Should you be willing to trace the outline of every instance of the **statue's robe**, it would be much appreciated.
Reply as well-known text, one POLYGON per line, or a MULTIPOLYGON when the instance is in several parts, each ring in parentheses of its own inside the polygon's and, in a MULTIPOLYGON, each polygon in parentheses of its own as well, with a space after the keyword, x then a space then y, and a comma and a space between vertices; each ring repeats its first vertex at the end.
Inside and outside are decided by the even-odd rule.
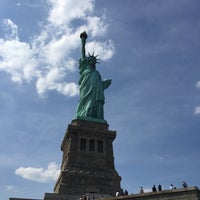
POLYGON ((105 81, 102 81, 100 73, 94 68, 91 68, 88 62, 88 58, 87 57, 79 59, 79 63, 80 77, 79 81, 80 91, 80 99, 77 108, 76 114, 76 118, 84 118, 82 119, 93 118, 104 119, 103 107, 105 98, 104 95, 104 90, 107 86, 105 81))

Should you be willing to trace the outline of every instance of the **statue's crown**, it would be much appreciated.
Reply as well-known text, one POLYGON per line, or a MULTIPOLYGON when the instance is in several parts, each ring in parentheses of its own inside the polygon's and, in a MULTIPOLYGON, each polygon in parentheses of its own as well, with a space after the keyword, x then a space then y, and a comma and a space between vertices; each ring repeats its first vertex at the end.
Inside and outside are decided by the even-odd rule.
POLYGON ((97 59, 98 55, 94 55, 94 51, 92 55, 88 52, 88 59, 89 61, 94 60, 95 60, 96 63, 100 63, 97 61, 100 59, 97 59))

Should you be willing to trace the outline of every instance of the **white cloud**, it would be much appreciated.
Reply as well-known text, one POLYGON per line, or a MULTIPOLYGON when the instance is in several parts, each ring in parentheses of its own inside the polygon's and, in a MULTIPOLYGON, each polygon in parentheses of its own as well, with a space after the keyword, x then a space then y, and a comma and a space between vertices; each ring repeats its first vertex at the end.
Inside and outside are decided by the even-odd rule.
POLYGON ((56 26, 67 24, 69 24, 72 20, 76 19, 80 19, 86 17, 87 13, 89 13, 93 11, 94 7, 94 0, 73 0, 69 1, 57 0, 49 0, 49 2, 52 8, 50 10, 48 19, 50 23, 56 26))
POLYGON ((145 188, 143 189, 145 193, 147 193, 152 192, 152 189, 150 188, 145 188))
POLYGON ((60 68, 51 68, 45 76, 42 76, 38 79, 36 84, 37 90, 40 96, 44 95, 46 90, 55 90, 67 96, 74 96, 78 94, 78 86, 74 83, 59 83, 58 81, 62 79, 65 74, 60 68))
POLYGON ((88 46, 88 50, 90 53, 95 52, 95 54, 99 55, 101 57, 99 58, 103 60, 107 60, 111 58, 112 58, 113 55, 115 50, 113 42, 110 39, 109 41, 103 42, 98 42, 94 41, 87 44, 88 46))
POLYGON ((70 34, 72 35, 62 35, 61 38, 54 39, 54 38, 47 44, 42 47, 43 52, 46 57, 46 60, 47 62, 57 66, 63 66, 64 63, 66 59, 69 59, 69 56, 72 50, 76 49, 78 46, 78 41, 74 36, 74 34, 70 34))
POLYGON ((198 88, 200 88, 200 81, 198 81, 195 86, 198 88))
MULTIPOLYGON (((194 114, 196 115, 200 114, 200 106, 196 106, 194 110, 194 114)), ((200 88, 200 81, 199 81, 194 85, 198 88, 200 88)))
POLYGON ((4 71, 10 74, 11 76, 12 81, 20 83, 24 80, 30 81, 35 74, 36 62, 36 60, 32 58, 33 54, 30 46, 28 43, 21 42, 17 40, 6 40, 0 39, 0 47, 1 45, 0 54, 1 55, 0 62, 0 70, 4 71))
POLYGON ((5 34, 5 38, 0 38, 0 71, 7 72, 10 76, 12 81, 21 84, 28 82, 35 81, 37 92, 43 98, 47 92, 54 90, 66 96, 74 96, 78 94, 78 85, 73 82, 67 81, 67 75, 74 72, 77 68, 77 62, 72 58, 72 53, 78 49, 80 52, 80 46, 81 44, 79 35, 83 31, 87 31, 91 42, 86 45, 87 51, 91 52, 95 51, 95 54, 100 54, 99 58, 103 60, 110 59, 114 53, 114 43, 110 40, 102 42, 98 41, 91 41, 93 37, 98 36, 98 38, 106 33, 108 26, 107 18, 104 16, 99 17, 94 15, 94 0, 71 0, 67 1, 59 0, 48 0, 50 7, 46 22, 40 22, 40 26, 41 32, 29 40, 31 41, 24 41, 22 42, 18 36, 18 27, 14 22, 9 19, 5 19, 3 22, 5 34), (73 24, 73 20, 80 20, 80 25, 77 26, 73 24))
POLYGON ((104 35, 107 30, 108 26, 107 21, 106 23, 106 18, 105 16, 99 17, 95 16, 93 17, 87 17, 87 20, 88 26, 87 30, 90 30, 91 31, 91 35, 92 37, 104 35))
POLYGON ((200 114, 200 106, 196 106, 198 107, 195 107, 194 114, 196 115, 200 114))
POLYGON ((12 191, 16 188, 12 185, 6 185, 5 188, 6 191, 12 191))
POLYGON ((46 170, 42 168, 25 167, 21 167, 15 170, 15 174, 21 176, 25 179, 27 179, 29 180, 43 183, 48 182, 52 180, 54 181, 57 180, 58 177, 60 172, 60 166, 53 162, 51 162, 50 164, 49 162, 48 168, 46 170))
POLYGON ((14 23, 9 19, 4 19, 3 22, 3 26, 5 33, 5 38, 9 40, 12 39, 14 39, 18 40, 18 28, 16 24, 14 23))

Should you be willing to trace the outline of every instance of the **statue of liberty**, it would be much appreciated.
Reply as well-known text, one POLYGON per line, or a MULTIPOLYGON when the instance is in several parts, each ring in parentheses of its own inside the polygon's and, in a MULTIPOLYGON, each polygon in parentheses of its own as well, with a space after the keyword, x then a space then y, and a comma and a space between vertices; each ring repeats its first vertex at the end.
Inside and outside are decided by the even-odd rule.
POLYGON ((111 80, 110 79, 106 80, 102 80, 101 77, 100 73, 96 70, 96 63, 98 63, 97 55, 96 57, 93 52, 92 56, 90 54, 86 58, 85 51, 85 46, 87 37, 87 33, 83 31, 80 35, 82 46, 82 56, 79 61, 79 69, 80 77, 79 81, 80 93, 80 99, 77 108, 76 115, 75 119, 80 119, 92 121, 102 122, 106 122, 104 119, 104 111, 103 107, 105 102, 104 91, 104 89, 108 88, 111 84, 111 80))

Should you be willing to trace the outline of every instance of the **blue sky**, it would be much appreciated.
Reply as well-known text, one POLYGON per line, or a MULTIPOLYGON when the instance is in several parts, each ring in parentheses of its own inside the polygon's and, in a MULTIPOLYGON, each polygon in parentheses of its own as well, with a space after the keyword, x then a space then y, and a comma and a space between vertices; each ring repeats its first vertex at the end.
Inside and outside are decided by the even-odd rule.
POLYGON ((138 193, 140 185, 147 191, 154 185, 160 184, 166 189, 173 183, 178 189, 184 179, 191 186, 200 186, 200 147, 199 142, 200 134, 200 45, 199 41, 200 29, 200 2, 196 0, 102 0, 98 1, 86 0, 1 0, 0 13, 0 138, 0 195, 3 200, 10 197, 43 198, 45 192, 53 192, 53 188, 56 181, 62 156, 60 146, 66 129, 74 116, 79 97, 77 84, 79 79, 78 62, 80 55, 80 41, 79 34, 84 30, 88 32, 87 51, 99 54, 100 63, 97 67, 103 78, 112 78, 112 84, 106 91, 105 117, 111 130, 117 130, 117 137, 114 143, 115 167, 122 178, 121 187, 132 193, 138 193))

